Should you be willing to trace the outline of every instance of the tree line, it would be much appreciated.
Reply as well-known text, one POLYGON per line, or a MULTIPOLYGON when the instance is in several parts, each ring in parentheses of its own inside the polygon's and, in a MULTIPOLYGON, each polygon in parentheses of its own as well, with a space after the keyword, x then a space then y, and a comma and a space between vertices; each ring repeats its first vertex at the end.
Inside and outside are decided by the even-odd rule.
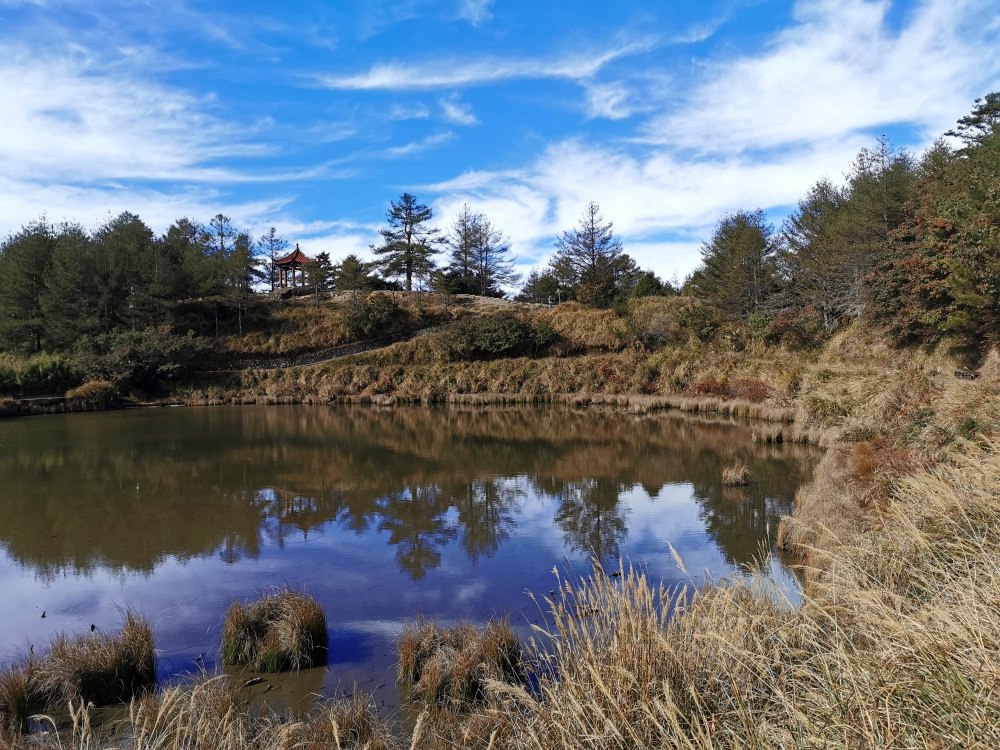
MULTIPOLYGON (((781 226, 774 226, 762 210, 739 210, 722 217, 703 246, 701 266, 678 289, 637 265, 595 203, 589 203, 577 225, 558 236, 551 261, 522 280, 515 270, 509 239, 488 217, 465 206, 445 231, 433 226, 433 210, 408 192, 391 202, 370 263, 353 253, 336 263, 322 252, 305 269, 308 290, 428 289, 439 292, 501 296, 520 282, 517 300, 548 304, 570 300, 593 306, 624 308, 633 297, 682 294, 699 299, 706 331, 735 321, 771 341, 813 342, 849 321, 864 318, 887 327, 900 343, 934 343, 946 337, 972 352, 997 338, 1000 308, 1000 93, 991 93, 976 102, 972 110, 919 158, 883 139, 858 153, 840 185, 824 177, 813 185, 781 226), (444 248, 445 263, 435 263, 444 248)), ((70 222, 54 226, 43 217, 0 243, 0 348, 10 351, 60 351, 89 338, 165 325, 206 335, 240 332, 259 290, 276 287, 275 261, 288 251, 289 243, 272 228, 256 240, 221 213, 205 225, 181 218, 159 237, 135 214, 123 213, 90 232, 70 222)))
POLYGON ((881 137, 873 148, 862 149, 847 171, 843 186, 824 178, 814 184, 779 228, 769 223, 763 211, 738 211, 721 218, 702 250, 702 264, 686 282, 683 290, 711 304, 722 320, 741 321, 765 337, 815 340, 849 322, 860 319, 885 327, 899 344, 936 344, 947 338, 958 352, 976 358, 1000 335, 1000 92, 976 100, 973 110, 940 138, 919 158, 881 137))

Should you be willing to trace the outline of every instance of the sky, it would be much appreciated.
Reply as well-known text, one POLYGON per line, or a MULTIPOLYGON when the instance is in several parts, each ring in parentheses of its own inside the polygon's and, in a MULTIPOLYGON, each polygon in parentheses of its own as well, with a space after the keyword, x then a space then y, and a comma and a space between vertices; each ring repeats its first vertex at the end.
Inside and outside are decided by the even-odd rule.
POLYGON ((0 0, 0 237, 39 217, 95 227, 123 210, 139 214, 158 234, 182 216, 206 222, 220 211, 257 237, 271 227, 309 254, 327 251, 335 261, 351 252, 368 257, 390 202, 406 190, 433 208, 435 224, 445 229, 465 203, 507 234, 520 271, 545 266, 560 232, 575 226, 587 202, 597 202, 631 256, 666 279, 682 279, 698 265, 700 248, 723 213, 760 207, 778 224, 818 178, 842 179, 856 153, 882 135, 918 153, 971 109, 974 99, 1000 88, 1000 17, 995 0, 710 0, 706 2, 502 0, 232 1, 158 0, 0 0))

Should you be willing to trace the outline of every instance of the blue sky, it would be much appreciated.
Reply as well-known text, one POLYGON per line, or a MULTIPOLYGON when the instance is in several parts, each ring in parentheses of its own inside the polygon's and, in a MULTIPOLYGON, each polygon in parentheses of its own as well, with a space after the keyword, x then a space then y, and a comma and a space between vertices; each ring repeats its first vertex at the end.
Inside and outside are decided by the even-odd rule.
POLYGON ((158 232, 183 215, 205 221, 220 210, 258 236, 272 225, 307 252, 365 253, 384 220, 387 203, 406 189, 431 205, 444 228, 464 202, 486 215, 510 237, 521 271, 546 262, 558 232, 574 225, 588 200, 597 201, 622 237, 628 253, 666 278, 682 277, 696 267, 699 247, 722 212, 762 206, 777 222, 820 176, 840 180, 857 151, 883 132, 897 144, 920 150, 969 110, 975 98, 1000 87, 1000 19, 995 0, 920 0, 916 2, 740 0, 693 2, 461 0, 219 2, 182 0, 0 0, 0 235, 44 214, 52 221, 75 220, 90 228, 123 209, 138 213, 158 232))

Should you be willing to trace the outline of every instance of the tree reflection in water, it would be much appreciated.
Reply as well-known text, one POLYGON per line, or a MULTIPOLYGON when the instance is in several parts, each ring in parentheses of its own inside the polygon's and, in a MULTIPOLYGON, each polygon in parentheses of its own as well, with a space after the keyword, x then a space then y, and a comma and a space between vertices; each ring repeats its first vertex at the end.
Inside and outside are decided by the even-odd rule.
POLYGON ((310 539, 337 527, 362 535, 379 534, 393 548, 397 566, 417 581, 441 564, 444 549, 453 544, 473 563, 494 556, 513 537, 526 500, 551 506, 566 552, 606 560, 618 557, 629 532, 629 506, 622 496, 633 491, 654 498, 667 485, 689 485, 708 533, 731 564, 751 562, 761 545, 772 541, 776 517, 790 510, 795 490, 808 476, 817 454, 798 447, 753 446, 746 428, 731 424, 701 425, 679 418, 551 409, 501 409, 489 411, 405 408, 391 410, 307 407, 267 407, 176 410, 118 415, 76 415, 6 423, 0 459, 1 544, 10 558, 44 578, 102 568, 121 572, 154 570, 168 555, 181 560, 217 554, 230 563, 258 555, 267 543, 283 548, 289 539, 310 539), (751 465, 755 484, 735 495, 721 487, 720 467, 737 459, 751 465))

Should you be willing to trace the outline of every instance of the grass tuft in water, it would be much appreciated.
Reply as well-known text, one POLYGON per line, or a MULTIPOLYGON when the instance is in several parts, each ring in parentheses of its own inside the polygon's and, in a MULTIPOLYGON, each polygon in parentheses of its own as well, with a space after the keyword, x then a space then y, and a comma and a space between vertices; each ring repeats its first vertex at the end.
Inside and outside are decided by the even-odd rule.
POLYGON ((39 664, 37 670, 37 689, 50 700, 73 701, 103 705, 128 701, 134 696, 153 687, 155 683, 154 644, 152 629, 148 621, 136 613, 128 611, 119 633, 95 633, 73 637, 61 635, 56 638, 45 658, 39 664))
POLYGON ((493 620, 482 629, 465 622, 449 629, 432 622, 420 622, 406 627, 397 641, 399 657, 399 679, 409 698, 457 708, 470 707, 485 700, 487 684, 492 681, 519 686, 524 684, 526 674, 521 644, 506 620, 493 620))
POLYGON ((328 640, 325 612, 312 596, 286 589, 249 603, 234 602, 226 613, 222 637, 222 656, 225 663, 244 666, 253 671, 274 672, 307 668, 325 663, 328 640))

